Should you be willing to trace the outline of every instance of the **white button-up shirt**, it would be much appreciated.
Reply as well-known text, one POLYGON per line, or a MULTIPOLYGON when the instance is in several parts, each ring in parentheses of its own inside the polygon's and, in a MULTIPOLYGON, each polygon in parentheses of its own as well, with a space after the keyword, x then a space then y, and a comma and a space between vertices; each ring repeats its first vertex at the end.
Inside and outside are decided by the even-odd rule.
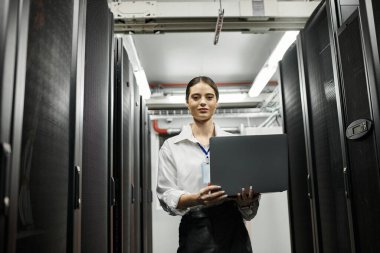
MULTIPOLYGON (((197 144, 198 142, 194 136, 190 124, 184 127, 179 135, 167 139, 162 146, 159 152, 159 158, 157 184, 157 195, 161 205, 165 211, 172 215, 184 215, 190 210, 189 208, 185 210, 177 209, 178 202, 182 194, 188 194, 197 192, 201 189, 206 186, 203 182, 202 177, 201 164, 206 161, 206 155, 197 144)), ((250 220, 256 215, 259 204, 258 200, 248 209, 240 210, 245 220, 250 220)), ((223 131, 220 127, 215 124, 215 136, 227 136, 232 134, 223 131)))

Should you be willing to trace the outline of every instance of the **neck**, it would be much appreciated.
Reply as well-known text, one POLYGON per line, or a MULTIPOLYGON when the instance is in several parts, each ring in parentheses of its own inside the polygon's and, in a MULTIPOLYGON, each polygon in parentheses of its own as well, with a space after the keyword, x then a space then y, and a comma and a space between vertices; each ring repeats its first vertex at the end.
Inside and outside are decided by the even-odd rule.
POLYGON ((207 121, 198 121, 194 120, 194 122, 191 126, 194 137, 203 145, 207 145, 209 144, 209 140, 213 135, 214 137, 214 124, 212 120, 211 119, 207 121))

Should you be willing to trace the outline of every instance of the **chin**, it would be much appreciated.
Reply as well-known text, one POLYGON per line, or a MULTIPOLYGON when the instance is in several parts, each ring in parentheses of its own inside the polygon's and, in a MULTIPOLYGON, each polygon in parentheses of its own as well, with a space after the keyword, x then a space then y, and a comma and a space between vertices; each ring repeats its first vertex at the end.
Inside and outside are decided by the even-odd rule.
POLYGON ((205 122, 210 120, 213 118, 210 116, 198 116, 194 117, 194 120, 201 122, 205 122))

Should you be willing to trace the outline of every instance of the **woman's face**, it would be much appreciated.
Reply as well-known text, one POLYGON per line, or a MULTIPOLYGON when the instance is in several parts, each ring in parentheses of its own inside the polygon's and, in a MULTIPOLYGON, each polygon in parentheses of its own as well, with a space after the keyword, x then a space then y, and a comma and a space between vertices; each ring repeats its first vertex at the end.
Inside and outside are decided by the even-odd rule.
POLYGON ((217 105, 217 101, 215 93, 212 87, 205 83, 201 82, 191 86, 188 100, 187 105, 194 119, 198 121, 208 121, 213 115, 216 109, 217 105))

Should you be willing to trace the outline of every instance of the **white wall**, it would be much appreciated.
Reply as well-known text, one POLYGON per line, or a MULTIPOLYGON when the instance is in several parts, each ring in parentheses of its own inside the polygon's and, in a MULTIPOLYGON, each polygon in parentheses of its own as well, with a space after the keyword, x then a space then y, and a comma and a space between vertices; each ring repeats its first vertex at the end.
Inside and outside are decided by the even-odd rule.
POLYGON ((178 247, 178 241, 179 235, 178 231, 180 220, 180 216, 171 216, 162 209, 159 204, 156 194, 157 177, 158 157, 159 140, 153 129, 151 129, 151 146, 152 178, 152 190, 153 194, 152 213, 152 221, 153 249, 153 253, 167 253, 176 252, 178 247))

